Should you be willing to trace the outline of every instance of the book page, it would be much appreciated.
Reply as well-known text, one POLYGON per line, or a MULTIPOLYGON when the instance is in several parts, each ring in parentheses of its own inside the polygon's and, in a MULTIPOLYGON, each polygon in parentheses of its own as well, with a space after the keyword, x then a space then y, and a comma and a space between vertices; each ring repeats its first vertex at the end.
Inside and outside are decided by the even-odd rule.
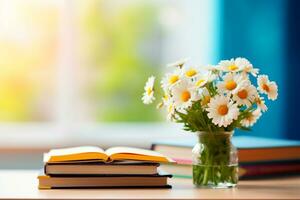
POLYGON ((130 147, 113 147, 108 149, 104 152, 112 159, 121 160, 127 160, 125 159, 132 160, 139 160, 150 161, 157 162, 155 161, 170 162, 174 162, 173 160, 157 152, 150 150, 143 149, 130 147))
POLYGON ((64 148, 58 149, 53 149, 48 152, 49 156, 54 156, 69 155, 73 154, 88 153, 94 153, 92 152, 101 153, 105 153, 104 150, 99 147, 93 146, 81 146, 79 147, 64 148))
POLYGON ((104 151, 104 150, 98 147, 94 146, 81 146, 79 147, 66 148, 56 149, 50 150, 49 153, 45 154, 44 157, 44 161, 48 162, 49 161, 51 162, 66 161, 84 160, 97 159, 107 160, 107 156, 104 151))

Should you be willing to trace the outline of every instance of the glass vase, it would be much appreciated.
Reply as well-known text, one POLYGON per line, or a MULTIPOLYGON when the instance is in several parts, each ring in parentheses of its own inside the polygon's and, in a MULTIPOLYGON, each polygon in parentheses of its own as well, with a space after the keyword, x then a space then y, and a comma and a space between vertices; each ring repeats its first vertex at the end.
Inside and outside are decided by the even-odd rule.
POLYGON ((228 188, 235 187, 238 182, 238 161, 237 150, 234 146, 231 141, 233 133, 233 132, 198 132, 198 143, 194 146, 192 154, 193 162, 193 181, 194 185, 198 187, 215 188, 228 188))

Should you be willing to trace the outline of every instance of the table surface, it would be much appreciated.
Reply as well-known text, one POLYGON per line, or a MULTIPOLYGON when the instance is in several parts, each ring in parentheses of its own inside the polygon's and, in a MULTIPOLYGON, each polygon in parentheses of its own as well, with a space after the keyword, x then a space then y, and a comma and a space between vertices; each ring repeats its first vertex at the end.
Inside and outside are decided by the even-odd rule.
POLYGON ((37 190, 37 177, 38 171, 30 170, 0 170, 0 199, 234 199, 300 199, 300 176, 288 177, 272 179, 240 181, 238 187, 233 189, 200 189, 193 187, 191 179, 184 179, 172 178, 169 182, 173 187, 173 189, 94 189, 42 190, 37 190))

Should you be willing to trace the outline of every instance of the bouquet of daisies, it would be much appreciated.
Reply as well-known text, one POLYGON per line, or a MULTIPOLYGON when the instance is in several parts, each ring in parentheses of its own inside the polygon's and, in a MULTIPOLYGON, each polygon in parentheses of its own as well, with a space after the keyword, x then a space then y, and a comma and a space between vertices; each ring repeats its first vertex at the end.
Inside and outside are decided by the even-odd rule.
MULTIPOLYGON (((162 101, 158 104, 159 108, 166 108, 167 112, 167 117, 169 120, 184 124, 184 129, 192 132, 201 131, 211 132, 228 131, 232 131, 236 128, 248 130, 260 117, 267 109, 263 95, 264 95, 270 100, 276 100, 278 95, 278 89, 277 85, 274 81, 270 81, 267 75, 258 75, 259 71, 245 58, 238 58, 229 60, 222 60, 216 66, 211 65, 200 67, 186 65, 186 60, 179 61, 175 63, 168 65, 173 70, 165 75, 160 83, 164 93, 162 97, 162 101), (258 82, 256 87, 253 82, 258 82)), ((155 99, 154 94, 154 90, 155 77, 151 76, 148 80, 145 86, 145 92, 142 97, 143 103, 148 104, 152 103, 155 99)))

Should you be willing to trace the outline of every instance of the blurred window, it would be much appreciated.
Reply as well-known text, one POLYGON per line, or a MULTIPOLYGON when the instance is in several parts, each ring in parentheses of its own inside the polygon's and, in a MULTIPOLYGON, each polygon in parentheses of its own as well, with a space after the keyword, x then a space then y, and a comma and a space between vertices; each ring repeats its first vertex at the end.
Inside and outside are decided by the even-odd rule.
MULTIPOLYGON (((32 0, 24 1, 18 0, 12 1, 0 0, 0 132, 10 134, 12 132, 24 135, 31 140, 27 133, 35 132, 34 139, 38 142, 37 135, 41 135, 43 140, 54 138, 53 134, 60 135, 83 135, 89 132, 121 132, 115 127, 131 126, 130 130, 138 132, 154 131, 144 127, 145 123, 165 122, 165 118, 163 114, 155 109, 156 105, 146 106, 142 104, 141 99, 145 82, 149 76, 154 75, 160 77, 165 71, 166 64, 189 56, 197 64, 211 63, 217 61, 216 40, 218 23, 216 19, 216 1, 205 0, 201 1, 159 0, 112 0, 108 1, 100 0, 73 1, 51 0, 40 1, 32 0), (51 133, 48 139, 44 136, 43 132, 51 133)), ((3 142, 5 134, 1 135, 3 142)))
MULTIPOLYGON (((193 5, 198 3, 188 3, 172 0, 158 1, 118 0, 106 1, 98 0, 78 1, 32 1, 0 1, 0 45, 0 121, 64 121, 129 122, 162 121, 162 116, 154 109, 143 105, 140 99, 143 92, 143 86, 149 75, 160 75, 165 70, 162 63, 193 54, 201 56, 201 52, 196 53, 197 47, 191 46, 191 40, 196 34, 201 33, 201 27, 195 23, 193 14, 196 10, 193 5)), ((206 59, 208 53, 202 54, 202 58, 206 59)), ((200 40, 196 38, 196 42, 200 40)))
POLYGON ((79 72, 77 82, 80 88, 79 95, 81 98, 79 116, 85 120, 89 120, 103 122, 121 122, 155 121, 162 120, 158 112, 151 106, 147 107, 141 103, 141 96, 143 92, 143 86, 148 76, 157 74, 161 71, 160 66, 164 33, 159 20, 160 11, 158 2, 136 1, 128 1, 76 1, 74 10, 76 14, 76 19, 77 25, 75 30, 77 38, 76 42, 78 68, 79 72))
POLYGON ((53 117, 52 109, 53 110, 54 83, 55 67, 54 69, 58 46, 58 21, 59 15, 57 5, 50 2, 26 1, 0 1, 0 122, 6 122, 10 121, 14 122, 35 121, 50 121, 53 117))

